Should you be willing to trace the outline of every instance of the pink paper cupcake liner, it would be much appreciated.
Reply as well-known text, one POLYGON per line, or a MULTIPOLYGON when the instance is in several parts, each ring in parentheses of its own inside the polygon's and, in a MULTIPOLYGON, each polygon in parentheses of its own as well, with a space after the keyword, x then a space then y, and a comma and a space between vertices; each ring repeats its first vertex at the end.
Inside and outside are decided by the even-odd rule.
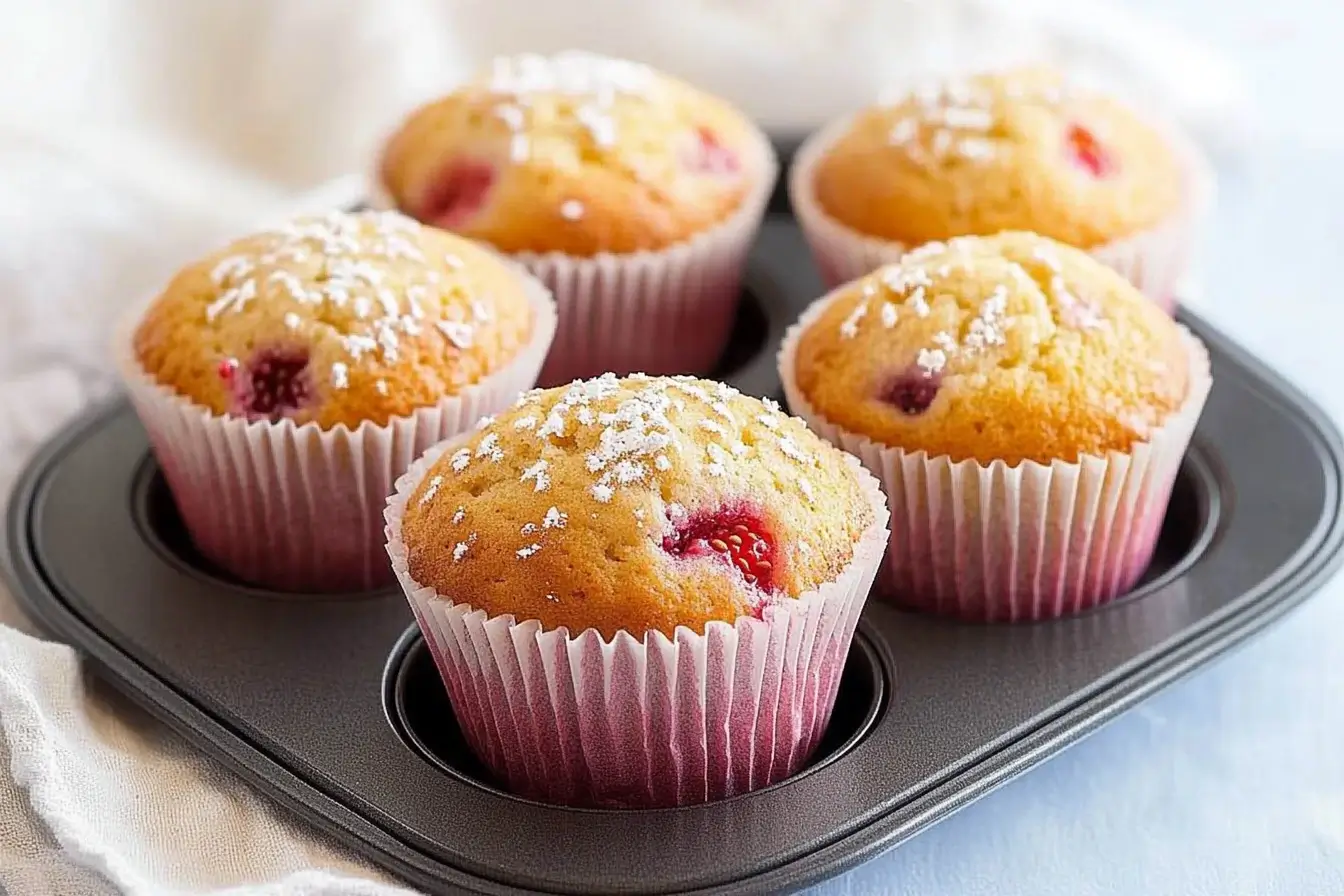
POLYGON ((761 617, 709 623, 702 633, 678 626, 672 638, 655 631, 638 638, 623 630, 607 641, 594 628, 572 636, 565 627, 546 631, 537 620, 519 621, 511 615, 492 616, 413 581, 400 531, 407 501, 429 467, 454 441, 431 450, 400 479, 386 509, 387 552, 438 667, 462 730, 475 752, 512 793, 548 802, 611 807, 660 807, 694 804, 743 793, 781 780, 805 766, 827 727, 857 620, 876 574, 888 539, 886 503, 877 481, 850 458, 876 516, 857 544, 850 564, 836 579, 811 592, 767 607, 761 617))
POLYGON ((280 591, 346 593, 390 585, 393 578, 383 547, 382 510, 396 480, 418 456, 435 443, 473 428, 478 418, 510 406, 520 392, 532 387, 556 328, 555 307, 543 285, 522 273, 535 311, 535 326, 530 340, 507 366, 462 392, 380 426, 366 421, 353 430, 343 425, 325 431, 313 423, 276 422, 213 414, 145 373, 134 353, 131 337, 144 309, 137 309, 122 320, 114 344, 120 373, 195 546, 214 564, 247 583, 280 591))
MULTIPOLYGON (((1216 192, 1211 167, 1193 142, 1175 126, 1159 124, 1184 172, 1182 197, 1175 211, 1156 226, 1087 250, 1095 258, 1115 270, 1170 313, 1174 311, 1178 286, 1193 264, 1199 237, 1216 192)), ((887 263, 894 262, 915 246, 865 235, 838 222, 822 209, 813 190, 815 167, 830 146, 846 133, 853 120, 853 116, 834 121, 808 138, 799 149, 788 174, 788 189, 791 206, 828 288, 856 279, 887 263)))
MULTIPOLYGON (((559 311, 559 329, 539 379, 541 386, 552 386, 605 373, 702 374, 711 370, 724 352, 737 310, 742 274, 778 175, 778 163, 767 137, 757 133, 745 169, 756 177, 751 190, 731 217, 695 237, 664 250, 582 257, 558 253, 516 253, 508 255, 551 289, 559 311)), ((375 171, 371 181, 371 202, 376 208, 396 207, 375 171)))
POLYGON ((885 446, 833 424, 812 407, 798 387, 794 373, 798 338, 838 292, 816 301, 786 334, 777 361, 790 411, 804 419, 814 431, 857 458, 882 481, 891 511, 891 540, 877 592, 906 608, 973 621, 1025 621, 1055 618, 1108 602, 1133 587, 1150 562, 1162 526, 1174 481, 1212 384, 1207 350, 1186 328, 1179 328, 1190 362, 1189 392, 1183 404, 1150 439, 1127 452, 1112 451, 1103 456, 1084 455, 1077 463, 1025 461, 1013 467, 1002 461, 985 464, 885 446))

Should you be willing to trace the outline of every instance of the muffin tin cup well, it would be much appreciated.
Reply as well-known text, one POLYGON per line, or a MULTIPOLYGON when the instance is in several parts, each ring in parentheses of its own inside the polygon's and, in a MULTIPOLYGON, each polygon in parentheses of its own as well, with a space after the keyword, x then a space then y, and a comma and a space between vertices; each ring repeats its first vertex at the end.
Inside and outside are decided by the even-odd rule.
MULTIPOLYGON (((406 745, 446 773, 503 797, 518 800, 527 799, 506 788, 470 746, 456 716, 431 651, 418 627, 407 631, 393 651, 385 672, 383 700, 388 719, 406 745)), ((855 634, 837 684, 833 713, 822 728, 819 742, 796 774, 820 768, 844 755, 864 738, 879 717, 885 703, 888 674, 869 636, 859 629, 855 634)))
POLYGON ((325 430, 312 423, 297 426, 289 419, 274 422, 214 414, 146 374, 135 353, 132 336, 145 310, 140 304, 123 316, 114 334, 113 351, 123 383, 156 448, 165 475, 178 498, 183 520, 200 552, 237 577, 263 587, 318 594, 340 588, 375 588, 393 582, 382 539, 382 506, 396 479, 422 452, 443 439, 471 429, 479 418, 509 406, 520 391, 533 387, 558 325, 555 305, 544 285, 519 269, 536 320, 530 339, 505 367, 459 393, 380 426, 368 421, 353 430, 343 425, 325 430))
POLYGON ((853 559, 832 582, 732 622, 711 621, 702 632, 679 626, 671 637, 655 630, 637 638, 624 630, 607 639, 594 629, 572 633, 565 628, 545 630, 537 620, 518 620, 512 615, 492 616, 414 581, 401 531, 408 503, 434 463, 461 443, 452 440, 431 450, 399 480, 387 508, 388 553, 469 742, 512 792, 550 802, 618 808, 693 805, 755 790, 793 775, 808 762, 826 732, 855 626, 879 568, 888 541, 886 500, 878 483, 853 457, 847 458, 871 507, 872 521, 854 546, 853 559))
POLYGON ((883 483, 892 512, 891 539, 877 590, 903 607, 972 621, 1011 622, 1054 618, 1102 604, 1129 591, 1150 564, 1174 482, 1212 385, 1207 349, 1184 327, 1177 324, 1189 362, 1189 385, 1185 401, 1147 440, 1129 450, 1082 456, 1075 462, 978 463, 887 446, 834 424, 809 403, 795 380, 798 341, 844 291, 838 288, 812 304, 786 333, 778 357, 778 369, 789 409, 822 436, 860 459, 883 483))
MULTIPOLYGON (((1344 454, 1337 431, 1308 400, 1195 316, 1182 319, 1208 347, 1216 382, 1179 472, 1150 568, 1131 593, 1095 610, 1044 623, 969 626, 868 601, 859 622, 827 732, 810 765, 780 783, 727 799, 675 809, 578 809, 545 804, 506 793, 466 748, 433 665, 404 601, 391 589, 361 595, 288 596, 238 585, 194 552, 135 413, 121 402, 68 427, 32 460, 11 499, 3 560, 12 590, 41 624, 80 647, 101 674, 277 800, 370 860, 430 893, 771 893, 802 888, 899 843, 1083 736, 1160 687, 1232 648, 1304 600, 1341 562, 1340 477, 1344 454)), ((748 291, 721 375, 743 391, 780 399, 774 356, 784 329, 821 290, 796 224, 780 215, 766 220, 747 272, 748 291)))
MULTIPOLYGON (((1146 116, 1166 139, 1182 170, 1182 193, 1173 212, 1151 228, 1088 249, 1091 255, 1123 276, 1170 312, 1174 311, 1177 291, 1189 272, 1199 236, 1214 203, 1215 181, 1209 164, 1193 141, 1178 127, 1151 112, 1146 116)), ((816 166, 829 148, 850 130, 857 116, 846 116, 829 123, 801 143, 787 177, 788 198, 828 289, 896 260, 913 246, 865 235, 835 220, 823 209, 813 190, 816 166)))

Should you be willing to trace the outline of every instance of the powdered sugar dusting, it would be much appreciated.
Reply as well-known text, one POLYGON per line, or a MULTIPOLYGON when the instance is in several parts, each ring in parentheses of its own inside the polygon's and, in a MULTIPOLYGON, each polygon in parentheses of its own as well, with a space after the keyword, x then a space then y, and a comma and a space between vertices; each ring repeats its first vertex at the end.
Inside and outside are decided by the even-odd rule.
POLYGON ((476 454, 476 458, 486 458, 493 462, 498 462, 504 459, 504 454, 502 450, 498 445, 498 435, 495 433, 488 433, 481 440, 477 447, 476 454))
POLYGON ((458 350, 466 350, 471 348, 474 342, 474 327, 458 321, 439 321, 435 325, 458 350))
MULTIPOLYGON (((204 309, 207 324, 244 311, 255 302, 286 302, 294 306, 282 315, 283 326, 292 332, 300 329, 305 314, 320 316, 324 307, 348 310, 351 330, 340 337, 348 358, 333 362, 331 381, 336 389, 345 388, 351 364, 376 355, 386 364, 398 361, 403 338, 423 333, 424 303, 439 277, 433 270, 418 271, 418 265, 400 266, 397 273, 404 288, 399 296, 385 286, 389 267, 402 261, 428 263, 420 247, 423 228, 418 222, 395 211, 357 212, 333 211, 321 216, 303 217, 248 237, 247 250, 221 259, 209 273, 220 294, 204 309), (303 263, 313 269, 305 278, 278 266, 303 263)), ((441 333, 459 349, 469 348, 474 337, 467 321, 445 320, 436 323, 441 333)), ((443 313, 459 313, 453 307, 443 313)))
MULTIPOLYGON (((996 106, 1000 101, 989 85, 974 79, 952 77, 920 83, 907 93, 893 98, 891 104, 901 112, 887 132, 887 143, 901 147, 909 157, 921 163, 955 158, 977 164, 996 158, 1001 150, 995 138, 996 106)), ((1010 81, 1002 92, 1017 101, 1056 105, 1063 97, 1063 92, 1057 87, 1033 85, 1010 81)))
POLYGON ((947 353, 941 349, 920 349, 917 356, 916 363, 926 375, 933 375, 943 370, 947 361, 947 353))
POLYGON ((477 538, 476 533, 471 533, 466 540, 458 542, 454 547, 453 554, 453 562, 460 562, 465 556, 472 545, 476 542, 477 538))
POLYGON ((897 305, 889 301, 883 303, 881 310, 881 321, 884 327, 888 329, 894 327, 898 320, 898 310, 897 305))
POLYGON ((443 476, 436 475, 431 478, 425 491, 422 495, 418 503, 419 505, 423 506, 429 503, 434 497, 443 483, 443 476))
MULTIPOLYGON (((533 392, 521 399, 513 415, 487 427, 472 449, 460 458, 463 466, 478 458, 497 459, 506 451, 521 464, 520 480, 539 492, 552 488, 556 460, 552 452, 584 451, 581 468, 591 479, 577 484, 595 504, 608 504, 632 489, 636 499, 627 507, 641 525, 645 522, 648 495, 663 495, 668 484, 662 477, 672 471, 693 477, 733 480, 742 475, 740 461, 753 455, 749 441, 759 447, 773 444, 788 461, 808 468, 817 462, 799 440, 807 430, 783 415, 777 403, 767 402, 768 411, 755 413, 739 404, 742 395, 727 385, 708 383, 689 377, 619 379, 612 373, 546 393, 533 392), (504 442, 502 429, 507 427, 508 441, 504 442), (692 443, 703 450, 687 450, 692 443)), ((546 546, 545 532, 566 528, 571 515, 552 505, 538 523, 527 523, 521 531, 527 544, 508 546, 522 561, 546 546)), ((679 512, 670 501, 666 509, 671 519, 679 512)), ((797 488, 811 490, 810 483, 797 488)))
POLYGON ((521 476, 521 482, 534 481, 534 491, 539 492, 545 491, 549 487, 550 478, 547 472, 548 463, 544 460, 539 460, 524 470, 521 476))
POLYGON ((988 138, 994 125, 993 96, 988 90, 971 82, 954 79, 943 82, 927 82, 919 85, 903 99, 902 114, 888 131, 888 143, 901 147, 913 158, 923 161, 930 149, 935 160, 955 156, 975 161, 993 157, 994 145, 988 138), (970 140, 978 141, 969 153, 963 151, 970 140))
POLYGON ((843 339, 851 339, 857 336, 859 324, 866 315, 868 310, 868 306, 867 302, 862 302, 853 309, 840 326, 840 332, 843 339))
MULTIPOLYGON (((571 49, 548 56, 531 53, 499 57, 493 60, 485 86, 498 105, 494 114, 510 130, 510 159, 515 162, 525 162, 533 155, 526 133, 525 109, 532 105, 540 94, 558 94, 574 100, 569 113, 596 146, 604 148, 613 146, 619 138, 617 122, 613 111, 618 98, 634 98, 647 101, 657 93, 658 77, 652 69, 642 64, 571 49)), ((575 200, 567 200, 559 209, 566 220, 578 220, 584 213, 583 204, 575 200)))
POLYGON ((1004 331, 1007 296, 1007 288, 1000 284, 995 286, 991 296, 982 302, 978 316, 971 321, 966 335, 963 341, 966 348, 976 352, 991 346, 1003 345, 1005 341, 1004 331))

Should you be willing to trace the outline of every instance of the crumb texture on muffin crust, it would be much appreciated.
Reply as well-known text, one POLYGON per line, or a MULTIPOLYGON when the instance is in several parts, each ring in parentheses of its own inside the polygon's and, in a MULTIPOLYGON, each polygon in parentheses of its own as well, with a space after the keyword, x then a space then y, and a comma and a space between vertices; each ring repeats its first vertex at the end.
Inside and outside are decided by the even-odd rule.
POLYGON ((215 414, 356 428, 365 420, 380 425, 456 394, 506 366, 530 340, 535 317, 523 279, 496 256, 464 239, 422 225, 396 212, 333 213, 303 218, 244 237, 181 270, 150 306, 133 334, 133 351, 147 375, 215 414))
POLYGON ((934 80, 898 98, 860 112, 818 159, 811 185, 820 207, 837 222, 867 236, 914 245, 961 235, 987 235, 1006 230, 1029 230, 1081 248, 1091 248, 1153 227, 1175 212, 1183 198, 1182 166, 1165 137, 1118 100, 1074 86, 1053 70, 1034 67, 934 80))
POLYGON ((799 336, 793 371, 799 391, 818 414, 843 429, 895 448, 981 462, 1075 461, 1082 455, 1131 450, 1182 405, 1187 393, 1189 358, 1180 329, 1164 312, 1114 272, 1082 252, 1031 233, 1006 233, 991 237, 965 237, 921 247, 896 262, 841 288, 799 336))
POLYGON ((592 627, 608 638, 623 629, 637 638, 654 629, 672 637, 678 625, 702 632, 707 622, 760 614, 773 601, 796 597, 840 576, 874 517, 854 462, 773 404, 742 395, 726 385, 687 377, 608 376, 524 394, 515 408, 486 422, 471 438, 444 451, 409 497, 401 531, 413 580, 451 599, 495 615, 511 613, 520 621, 537 618, 547 630, 565 625, 573 635, 592 627))
POLYGON ((752 123, 723 101, 641 64, 576 50, 548 56, 534 54, 500 57, 467 84, 413 111, 386 144, 380 165, 381 182, 397 206, 420 220, 484 241, 506 252, 560 252, 577 256, 662 249, 684 241, 725 220, 738 209, 761 176, 760 138, 752 123))

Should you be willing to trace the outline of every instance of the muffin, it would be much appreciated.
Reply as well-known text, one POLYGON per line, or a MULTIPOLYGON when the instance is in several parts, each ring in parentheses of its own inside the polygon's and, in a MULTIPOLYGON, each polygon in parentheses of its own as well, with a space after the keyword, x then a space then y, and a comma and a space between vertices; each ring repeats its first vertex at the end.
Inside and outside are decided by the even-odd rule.
POLYGON ((735 312, 742 269, 776 177, 776 161, 767 139, 750 121, 723 101, 638 63, 572 51, 548 57, 530 54, 496 59, 489 69, 455 91, 412 112, 386 143, 375 178, 379 199, 418 219, 487 243, 522 263, 554 292, 560 310, 559 332, 541 378, 548 385, 607 372, 702 373, 712 368, 725 347, 735 312))
POLYGON ((484 762, 516 794, 564 804, 638 807, 692 804, 737 794, 778 781, 803 767, 827 725, 852 633, 885 549, 887 512, 879 484, 855 459, 833 448, 775 405, 744 396, 722 384, 686 377, 607 376, 525 395, 515 408, 484 422, 480 431, 432 450, 401 479, 386 511, 388 552, 439 669, 467 739, 484 762))
POLYGON ((379 513, 394 483, 417 455, 444 438, 468 430, 479 416, 508 406, 535 380, 555 328, 555 310, 543 285, 480 246, 392 212, 329 213, 247 236, 183 268, 147 307, 129 316, 116 341, 124 378, 187 528, 200 552, 222 570, 250 584, 289 591, 353 591, 391 583, 391 572, 383 551, 379 513))
POLYGON ((1211 179, 1192 144, 1169 126, 1152 125, 1117 100, 1072 85, 1050 69, 1030 68, 941 80, 828 126, 805 143, 791 172, 789 186, 792 204, 829 286, 852 279, 897 259, 907 248, 964 235, 989 235, 1010 229, 1035 232, 1089 252, 1122 274, 1164 308, 1172 309, 1177 281, 1188 268, 1198 222, 1210 197, 1211 179))
POLYGON ((905 607, 972 620, 1005 621, 1051 618, 1106 602, 1133 587, 1150 560, 1163 522, 1172 484, 1211 385, 1208 356, 1201 343, 1119 275, 1081 251, 1033 234, 1012 232, 990 237, 967 237, 927 245, 819 299, 786 335, 778 361, 789 406, 827 439, 859 457, 884 482, 892 515, 891 540, 881 591, 905 607))

